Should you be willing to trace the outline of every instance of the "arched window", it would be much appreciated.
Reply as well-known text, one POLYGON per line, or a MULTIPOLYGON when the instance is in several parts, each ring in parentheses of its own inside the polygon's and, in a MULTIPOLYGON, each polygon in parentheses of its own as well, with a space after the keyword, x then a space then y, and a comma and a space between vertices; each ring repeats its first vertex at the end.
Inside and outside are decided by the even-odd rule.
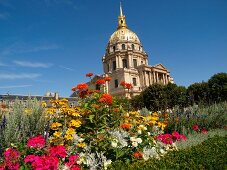
POLYGON ((132 50, 136 49, 135 48, 134 44, 131 45, 132 50))
POLYGON ((126 59, 122 59, 122 62, 123 68, 128 68, 127 60, 126 59))
POLYGON ((122 50, 125 50, 125 44, 122 44, 122 50))

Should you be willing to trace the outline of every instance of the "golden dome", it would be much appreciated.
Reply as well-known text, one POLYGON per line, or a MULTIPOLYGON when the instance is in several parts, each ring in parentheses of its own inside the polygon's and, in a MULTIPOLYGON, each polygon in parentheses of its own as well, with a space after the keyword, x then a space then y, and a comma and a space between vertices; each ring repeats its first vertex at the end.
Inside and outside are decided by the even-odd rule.
POLYGON ((126 22, 125 16, 123 15, 121 3, 120 6, 120 16, 118 18, 118 27, 116 31, 112 34, 109 40, 110 45, 111 44, 114 44, 120 41, 127 41, 135 43, 140 43, 140 41, 138 37, 135 33, 128 29, 126 22))
POLYGON ((111 36, 109 40, 110 45, 111 44, 114 44, 120 41, 127 41, 136 43, 140 43, 140 41, 137 35, 133 32, 127 28, 123 27, 124 28, 121 28, 114 32, 111 36))

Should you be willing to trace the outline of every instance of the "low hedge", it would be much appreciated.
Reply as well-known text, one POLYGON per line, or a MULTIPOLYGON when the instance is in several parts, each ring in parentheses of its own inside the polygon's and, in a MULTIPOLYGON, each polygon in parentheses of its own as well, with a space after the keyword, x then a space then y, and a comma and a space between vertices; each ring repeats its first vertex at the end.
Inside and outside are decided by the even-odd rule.
POLYGON ((199 169, 203 170, 208 169, 216 169, 218 170, 227 169, 227 136, 222 137, 218 136, 213 137, 209 139, 196 146, 192 146, 191 148, 185 149, 178 151, 174 151, 167 154, 162 158, 158 160, 159 159, 151 159, 147 161, 138 161, 131 164, 127 164, 126 162, 114 162, 112 165, 111 169, 122 170, 131 170, 131 169, 135 170, 139 170, 162 169, 195 169, 195 170, 199 169))

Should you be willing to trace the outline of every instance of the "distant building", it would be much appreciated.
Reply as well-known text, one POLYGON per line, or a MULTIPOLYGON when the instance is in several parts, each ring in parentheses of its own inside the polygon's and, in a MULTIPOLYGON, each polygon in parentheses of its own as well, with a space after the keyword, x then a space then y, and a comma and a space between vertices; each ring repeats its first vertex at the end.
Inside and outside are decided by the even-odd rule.
POLYGON ((75 97, 59 97, 59 94, 57 93, 47 92, 44 96, 32 95, 24 95, 6 94, 0 95, 0 106, 3 105, 7 105, 7 107, 11 107, 15 102, 15 100, 19 100, 20 102, 26 106, 27 100, 32 99, 36 99, 40 101, 43 101, 47 103, 47 106, 51 106, 50 105, 49 101, 52 99, 62 99, 64 98, 68 100, 69 102, 69 106, 72 107, 76 106, 77 104, 77 98, 75 97))
POLYGON ((163 64, 157 64, 151 67, 148 63, 148 55, 144 50, 142 45, 137 35, 129 29, 126 23, 126 19, 123 14, 121 4, 120 6, 120 15, 118 18, 118 25, 117 29, 110 37, 106 50, 106 52, 102 59, 103 65, 104 73, 101 77, 109 76, 113 79, 106 84, 106 88, 109 93, 116 96, 117 95, 129 97, 133 96, 138 95, 147 87, 151 85, 156 83, 163 84, 174 83, 173 79, 170 75, 170 73, 167 69, 163 64), (133 84, 133 88, 130 91, 130 93, 125 89, 118 85, 123 81, 133 84))

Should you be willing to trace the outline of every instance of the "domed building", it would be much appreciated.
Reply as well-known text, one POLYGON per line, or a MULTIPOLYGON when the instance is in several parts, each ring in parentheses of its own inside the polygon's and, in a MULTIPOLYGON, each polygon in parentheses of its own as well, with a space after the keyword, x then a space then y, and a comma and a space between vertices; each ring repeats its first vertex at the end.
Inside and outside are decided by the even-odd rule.
POLYGON ((139 94, 147 87, 155 83, 159 83, 164 84, 173 83, 173 79, 170 77, 170 73, 162 64, 158 64, 154 66, 150 66, 148 63, 148 55, 144 50, 142 45, 137 35, 132 31, 128 27, 126 23, 126 18, 123 14, 122 10, 122 6, 120 4, 120 15, 118 18, 118 25, 117 29, 110 37, 106 50, 105 54, 102 59, 104 72, 104 76, 109 76, 113 79, 106 84, 106 88, 107 92, 113 95, 118 96, 122 96, 131 97, 139 94), (128 83, 131 83, 133 87, 130 91, 121 87, 120 84, 123 80, 128 83))

